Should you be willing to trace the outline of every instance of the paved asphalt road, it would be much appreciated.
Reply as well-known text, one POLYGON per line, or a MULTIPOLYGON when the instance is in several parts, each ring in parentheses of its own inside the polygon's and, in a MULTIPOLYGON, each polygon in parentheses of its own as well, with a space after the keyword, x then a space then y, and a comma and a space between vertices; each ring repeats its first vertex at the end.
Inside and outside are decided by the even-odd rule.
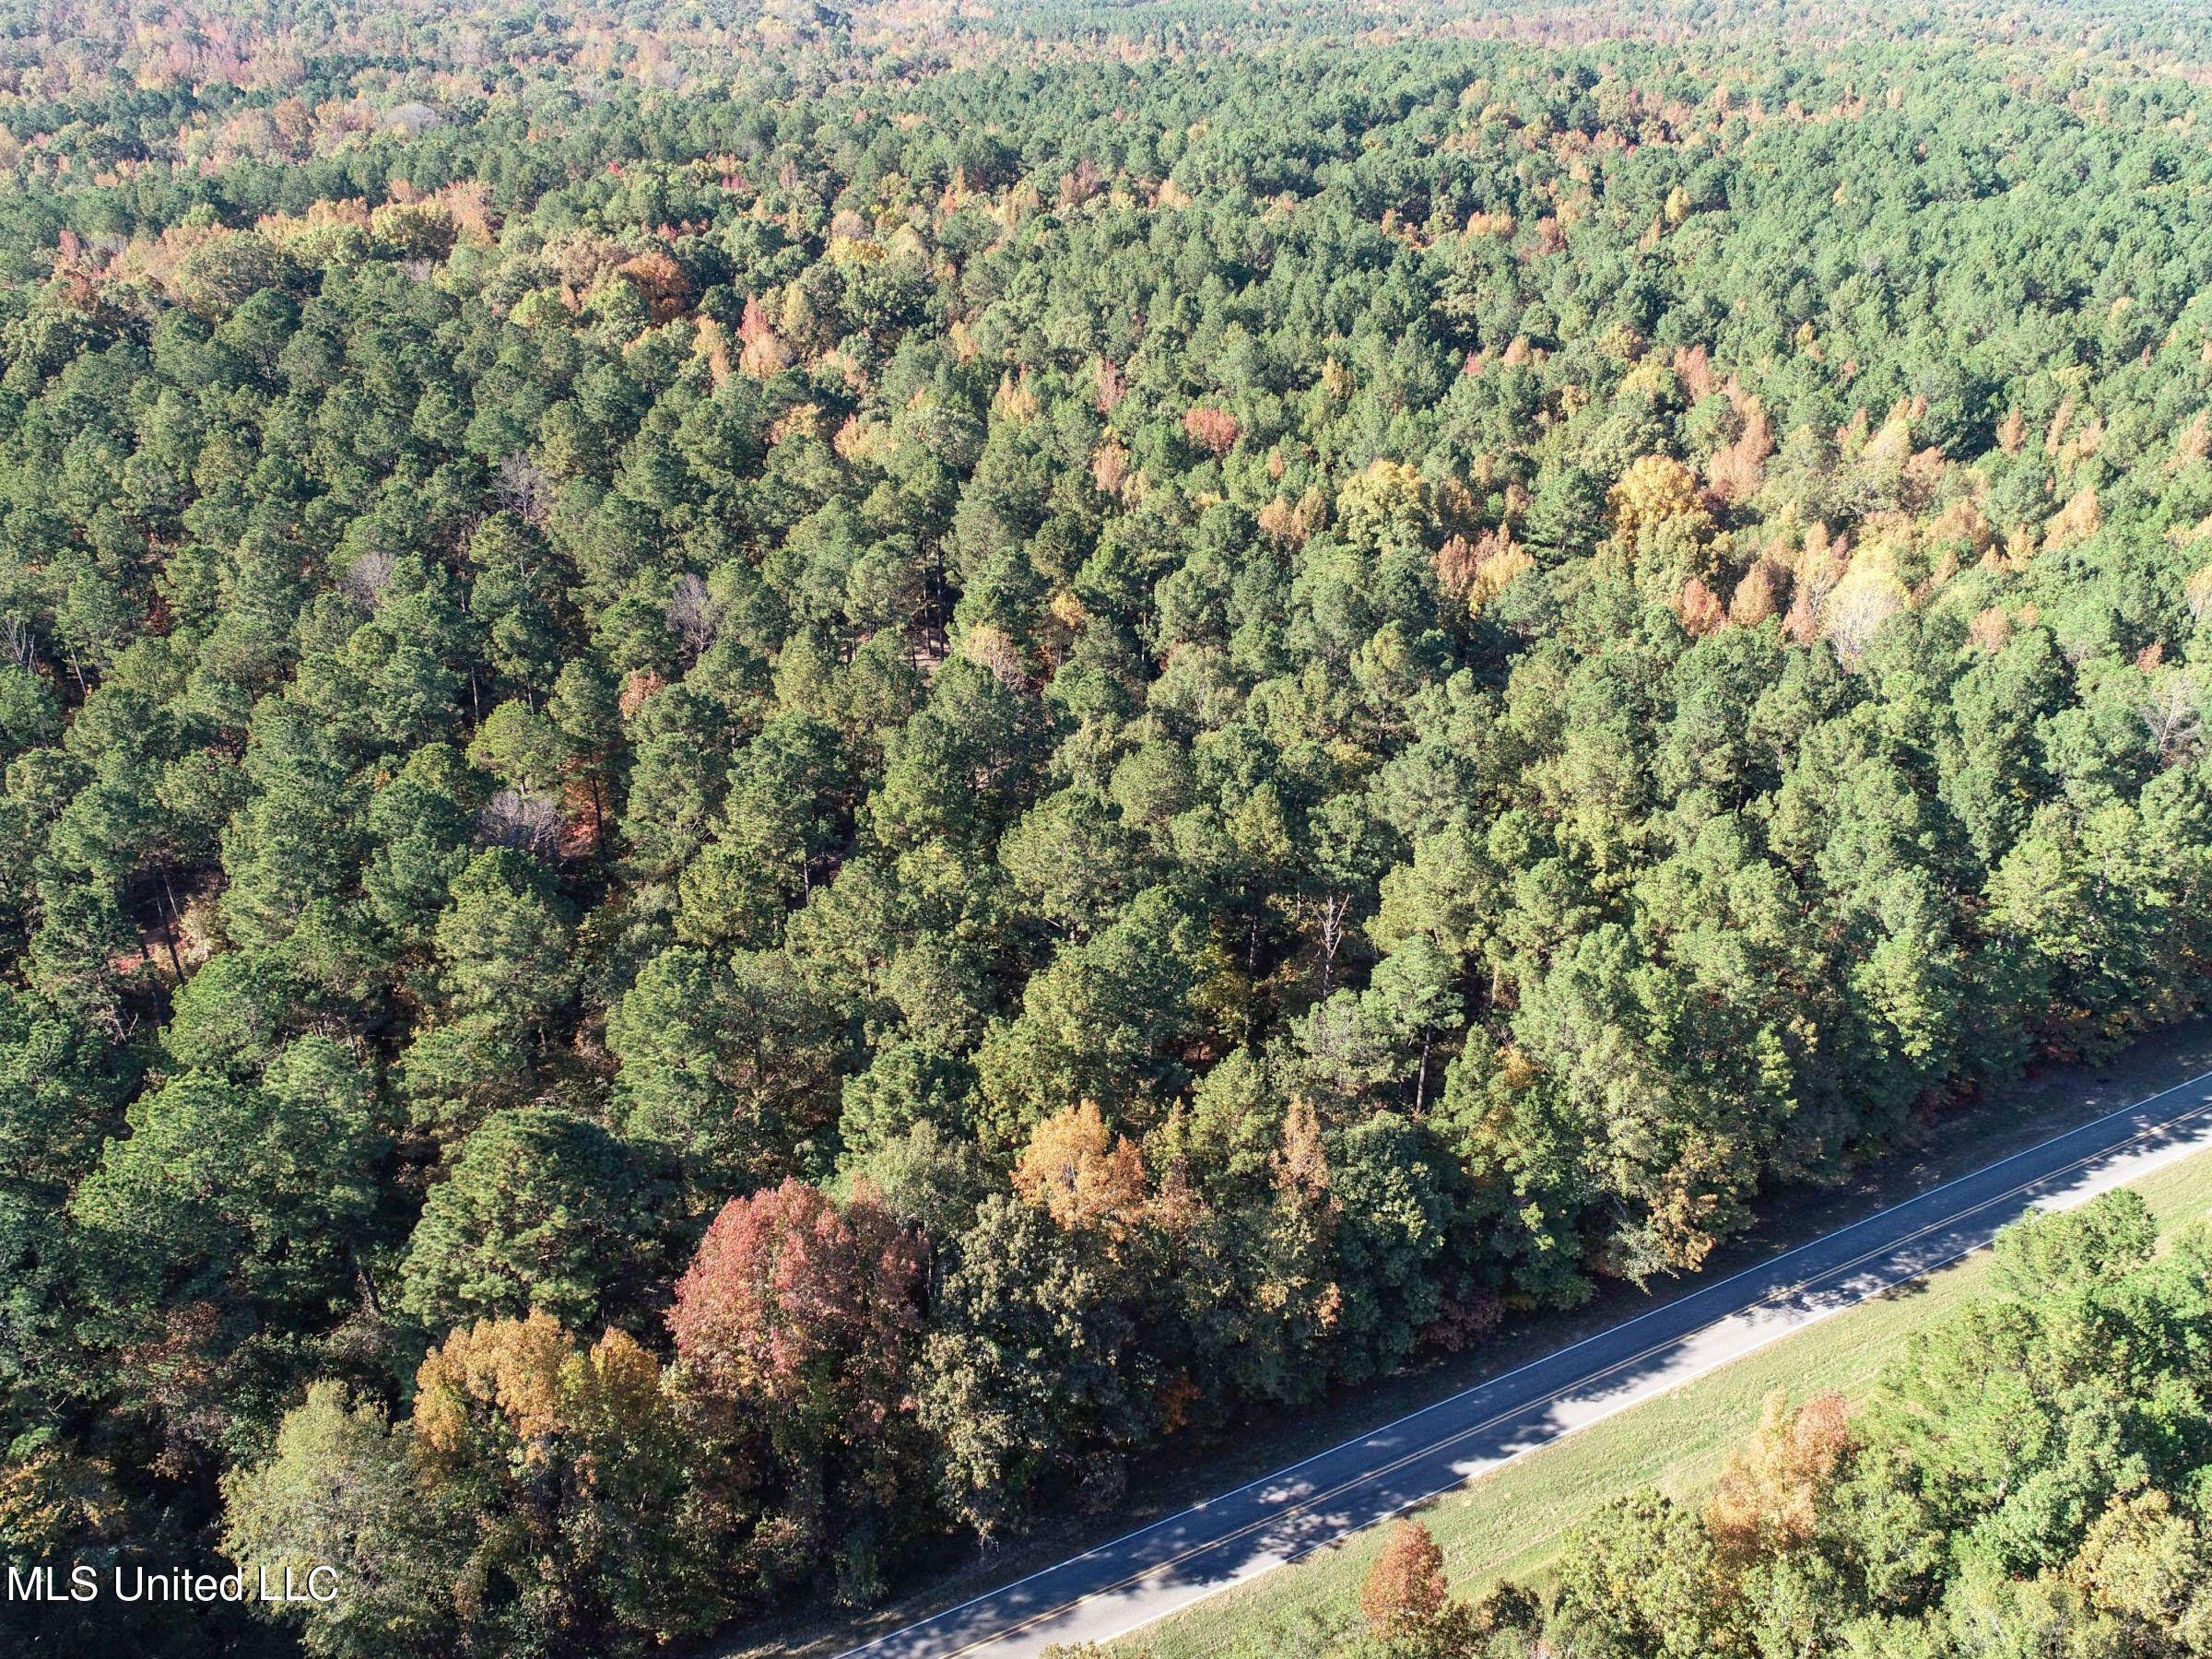
POLYGON ((1290 1466, 853 1650, 842 1659, 948 1659, 954 1654, 1018 1659, 1055 1643, 1113 1639, 1357 1531, 1504 1463, 1979 1248, 2027 1207, 2065 1208, 2212 1144, 2212 1071, 1722 1280, 1690 1288, 1647 1312, 1290 1466))

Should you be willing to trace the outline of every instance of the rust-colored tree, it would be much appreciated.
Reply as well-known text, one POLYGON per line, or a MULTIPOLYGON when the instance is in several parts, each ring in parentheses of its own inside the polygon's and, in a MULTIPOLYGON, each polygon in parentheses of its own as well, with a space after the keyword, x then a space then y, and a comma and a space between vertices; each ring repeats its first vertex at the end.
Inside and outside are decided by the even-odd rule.
POLYGON ((1799 1547, 1810 1539, 1818 1524, 1821 1501, 1853 1447, 1841 1395, 1826 1391, 1794 1410, 1779 1388, 1765 1396, 1759 1426, 1749 1442, 1732 1453, 1705 1513, 1707 1528, 1724 1559, 1740 1562, 1799 1547))
POLYGON ((921 1488, 928 1476, 912 1380, 919 1347, 924 1243, 862 1185, 842 1208, 815 1187, 789 1178, 779 1186, 729 1202, 710 1228, 677 1288, 668 1319, 687 1385, 739 1441, 771 1513, 755 1534, 756 1553, 769 1547, 778 1573, 801 1573, 834 1563, 840 1598, 863 1601, 881 1592, 881 1553, 926 1522, 921 1488))
POLYGON ((791 353, 782 341, 758 297, 747 296, 737 332, 743 347, 739 361, 741 372, 757 379, 769 379, 790 364, 791 353))
POLYGON ((1419 1522, 1402 1522, 1394 1526, 1366 1578, 1361 1595, 1361 1608, 1375 1634, 1385 1639, 1430 1624, 1441 1614, 1448 1599, 1448 1585, 1443 1570, 1442 1553, 1429 1529, 1419 1522))
POLYGON ((1701 578, 1692 576, 1686 582, 1675 600, 1675 608, 1685 631, 1695 639, 1718 631, 1725 624, 1726 615, 1719 599, 1701 578))
POLYGON ((1241 433, 1239 423, 1229 411, 1200 406, 1186 412, 1183 421, 1186 435, 1194 442, 1205 448, 1217 457, 1224 455, 1234 446, 1241 433))
POLYGON ((1393 1528, 1362 1586, 1360 1606, 1373 1634, 1394 1654, 1437 1659, 1471 1651, 1475 1630, 1467 1606, 1450 1598, 1441 1550, 1424 1524, 1402 1521, 1393 1528))
POLYGON ((1765 461, 1775 448, 1768 423, 1757 399, 1750 400, 1739 436, 1715 452, 1705 466, 1709 487, 1714 498, 1730 504, 1745 501, 1757 493, 1764 481, 1765 461))
POLYGON ((1101 1228, 1119 1235, 1137 1221, 1146 1205, 1144 1168, 1137 1149, 1128 1139, 1111 1135, 1095 1103, 1087 1100, 1039 1124, 1011 1178, 1016 1190, 1027 1202, 1040 1206, 1063 1228, 1101 1228))
POLYGON ((632 258, 618 268, 617 275, 628 279, 646 302, 654 324, 665 323, 683 313, 692 298, 692 284, 687 272, 667 253, 655 250, 632 258))
POLYGON ((841 1210, 819 1190, 791 1177, 780 1185, 729 1203, 712 1224, 678 1286, 668 1320, 679 1357, 716 1391, 766 1409, 781 1441, 873 1441, 906 1406, 907 1382, 921 1320, 916 1300, 924 1253, 921 1241, 865 1190, 841 1210))
POLYGON ((1762 558, 1755 562, 1738 582, 1730 602, 1729 619, 1735 627, 1754 627, 1777 614, 1788 582, 1787 572, 1762 558))

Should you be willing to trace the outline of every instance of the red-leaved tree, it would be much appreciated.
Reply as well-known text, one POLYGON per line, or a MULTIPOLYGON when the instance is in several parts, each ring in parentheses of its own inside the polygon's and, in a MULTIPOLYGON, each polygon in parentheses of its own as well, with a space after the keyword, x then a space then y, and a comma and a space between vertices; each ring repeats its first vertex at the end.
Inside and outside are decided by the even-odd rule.
POLYGON ((841 1209, 816 1188, 789 1178, 782 1185, 728 1204, 712 1225, 677 1288, 668 1322, 694 1386, 728 1403, 730 1429, 760 1449, 755 1469, 772 1473, 771 1512, 755 1535, 779 1574, 834 1567, 840 1600, 865 1604, 883 1591, 883 1564, 908 1535, 928 1524, 926 1459, 911 1385, 921 1330, 922 1241, 863 1189, 841 1209))
POLYGON ((866 1603, 883 1591, 883 1564, 905 1536, 928 1524, 927 1466, 912 1382, 920 1336, 924 1242, 863 1187, 843 1208, 811 1185, 790 1180, 728 1204, 711 1225, 677 1290, 668 1320, 691 1386, 727 1404, 729 1430, 759 1449, 755 1469, 772 1474, 771 1511, 755 1535, 782 1573, 833 1566, 841 1601, 866 1603))
POLYGON ((1361 1608, 1374 1635, 1387 1641, 1416 1641, 1435 1632, 1447 1616, 1449 1605, 1442 1554, 1427 1526, 1418 1522, 1400 1522, 1394 1526, 1369 1572, 1361 1592, 1361 1608))
POLYGON ((909 1381, 921 1323, 917 1298, 924 1259, 921 1241, 865 1190, 841 1210, 821 1192, 794 1178, 728 1204, 712 1224, 677 1289, 669 1322, 678 1353, 709 1388, 762 1410, 781 1448, 797 1453, 839 1441, 858 1448, 881 1439, 895 1418, 911 1412, 909 1381))
POLYGON ((1200 406, 1187 411, 1183 422, 1187 437, 1217 456, 1225 455, 1235 444, 1241 433, 1239 423, 1227 410, 1200 406))

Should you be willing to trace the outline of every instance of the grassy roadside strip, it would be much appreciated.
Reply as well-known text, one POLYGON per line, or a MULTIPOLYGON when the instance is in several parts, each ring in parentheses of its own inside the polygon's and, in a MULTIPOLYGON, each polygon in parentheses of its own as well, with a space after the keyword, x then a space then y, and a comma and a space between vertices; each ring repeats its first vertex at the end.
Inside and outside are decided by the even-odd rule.
MULTIPOLYGON (((1653 1483, 1675 1497, 1697 1499, 1717 1476, 1727 1449, 1751 1432, 1764 1394, 1782 1386, 1795 1399, 1832 1387, 1855 1403, 1873 1389, 1881 1370, 1912 1332, 1929 1327, 1983 1290, 1991 1258, 1983 1252, 1925 1279, 1841 1313, 1522 1458, 1430 1503, 1418 1512, 1442 1547, 1453 1588, 1464 1595, 1503 1577, 1543 1585, 1564 1533, 1583 1513, 1613 1494, 1653 1483)), ((1227 1592, 1129 1638, 1111 1651, 1166 1659, 1293 1659, 1320 1653, 1359 1628, 1358 1591, 1384 1534, 1378 1527, 1237 1590, 1227 1592)), ((2133 1182, 2168 1230, 2212 1209, 2212 1150, 2194 1155, 2133 1182)))

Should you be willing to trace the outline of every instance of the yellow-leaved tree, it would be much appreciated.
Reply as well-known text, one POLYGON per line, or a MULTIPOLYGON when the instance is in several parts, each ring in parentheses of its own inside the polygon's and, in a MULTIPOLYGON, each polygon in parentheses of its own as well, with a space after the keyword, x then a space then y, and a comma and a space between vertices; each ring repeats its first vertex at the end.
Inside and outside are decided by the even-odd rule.
POLYGON ((1800 1546, 1812 1536, 1819 1517, 1820 1505, 1853 1447, 1841 1396, 1832 1391, 1818 1394, 1793 1410, 1784 1391, 1776 1389, 1764 1398, 1759 1426, 1748 1444, 1732 1452, 1705 1513, 1706 1525, 1724 1558, 1739 1563, 1800 1546))

